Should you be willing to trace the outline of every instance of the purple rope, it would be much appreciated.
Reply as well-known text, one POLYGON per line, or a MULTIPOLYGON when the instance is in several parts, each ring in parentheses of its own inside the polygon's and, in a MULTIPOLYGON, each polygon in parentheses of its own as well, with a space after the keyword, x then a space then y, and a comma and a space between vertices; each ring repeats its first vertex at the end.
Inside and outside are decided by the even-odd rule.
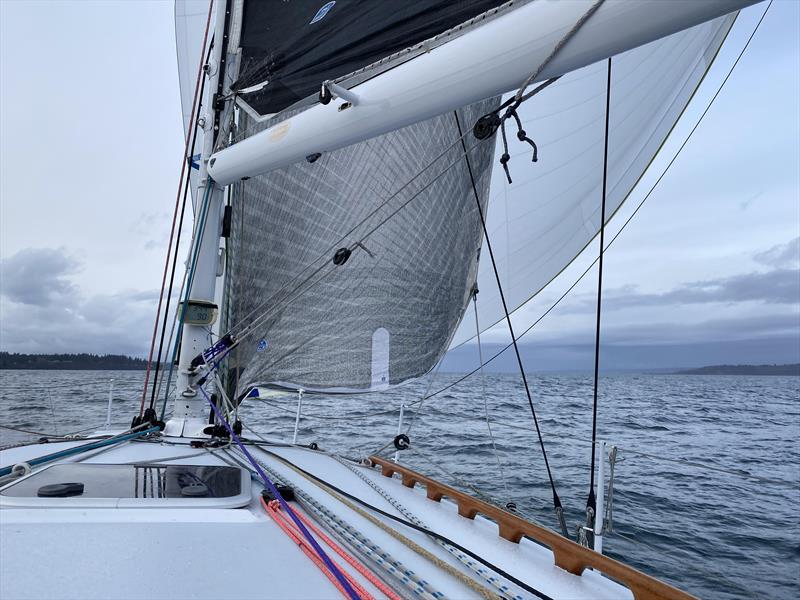
POLYGON ((211 407, 217 418, 225 427, 233 440, 239 447, 257 472, 263 482, 298 527, 331 572, 346 591, 352 600, 361 600, 358 595, 351 586, 341 571, 331 560, 284 499, 282 497, 274 484, 268 477, 256 460, 250 453, 224 417, 221 414, 204 389, 200 387, 201 392, 211 407))

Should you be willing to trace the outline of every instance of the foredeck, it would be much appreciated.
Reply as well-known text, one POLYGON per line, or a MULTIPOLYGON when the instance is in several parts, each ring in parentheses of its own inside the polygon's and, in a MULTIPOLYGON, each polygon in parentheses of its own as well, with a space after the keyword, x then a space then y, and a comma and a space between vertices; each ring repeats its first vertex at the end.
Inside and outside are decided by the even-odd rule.
MULTIPOLYGON (((5 599, 54 597, 69 598, 338 598, 339 591, 266 512, 260 501, 262 488, 254 479, 249 503, 239 508, 126 507, 113 508, 69 507, 71 498, 63 498, 63 507, 35 508, 5 507, 0 511, 0 597, 5 599)), ((474 598, 489 595, 528 599, 533 595, 468 559, 462 560, 428 535, 362 509, 300 472, 304 470, 338 489, 403 520, 412 515, 419 523, 486 559, 548 598, 632 598, 631 591, 589 569, 578 576, 556 567, 552 550, 526 539, 516 543, 498 536, 498 524, 480 515, 472 519, 460 516, 458 504, 447 499, 430 501, 421 487, 409 488, 397 479, 382 476, 380 470, 345 462, 326 453, 297 447, 269 446, 264 449, 253 446, 250 451, 269 472, 304 495, 303 507, 313 502, 326 511, 330 520, 356 531, 363 541, 361 555, 379 555, 409 579, 396 589, 401 597, 474 598)), ((241 458, 231 449, 192 449, 184 438, 157 441, 132 441, 65 460, 93 464, 168 464, 233 465, 241 458)), ((0 452, 0 465, 16 464, 82 441, 19 447, 0 452)), ((384 597, 374 585, 348 568, 371 595, 384 597)))

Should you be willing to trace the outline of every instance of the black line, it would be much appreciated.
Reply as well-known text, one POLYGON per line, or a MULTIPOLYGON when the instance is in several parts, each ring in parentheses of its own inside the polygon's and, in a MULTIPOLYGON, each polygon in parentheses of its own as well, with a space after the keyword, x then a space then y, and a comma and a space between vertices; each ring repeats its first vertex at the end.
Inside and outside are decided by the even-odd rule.
POLYGON ((552 491, 554 507, 559 511, 562 507, 561 502, 555 487, 540 428, 533 403, 529 387, 514 332, 492 248, 471 165, 457 111, 453 112, 464 153, 465 160, 471 181, 477 208, 497 285, 516 356, 522 380, 533 419, 552 491))
POLYGON ((544 600, 553 600, 553 599, 498 567, 482 557, 441 534, 384 511, 345 491, 331 484, 317 476, 305 470, 278 454, 264 448, 260 444, 252 443, 263 452, 294 468, 305 476, 341 495, 384 517, 395 521, 403 525, 426 534, 447 544, 469 556, 526 591, 544 600))
POLYGON ((593 393, 592 434, 590 473, 590 488, 586 507, 592 509, 593 515, 596 508, 596 501, 594 488, 595 480, 596 445, 599 372, 602 289, 604 249, 604 240, 607 186, 609 131, 612 66, 612 60, 609 56, 607 63, 607 86, 605 124, 603 170, 601 206, 600 243, 598 266, 598 276, 595 349, 593 393))

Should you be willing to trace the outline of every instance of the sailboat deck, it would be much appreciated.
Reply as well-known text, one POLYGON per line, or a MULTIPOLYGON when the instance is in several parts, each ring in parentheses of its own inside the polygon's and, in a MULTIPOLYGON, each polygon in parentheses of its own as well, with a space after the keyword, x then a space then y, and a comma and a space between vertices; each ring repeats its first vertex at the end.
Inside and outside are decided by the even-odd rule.
MULTIPOLYGON (((115 508, 69 507, 72 498, 62 498, 63 508, 3 507, 0 513, 0 593, 3 599, 52 597, 75 598, 222 598, 338 598, 339 591, 275 522, 260 504, 261 484, 253 480, 250 502, 240 508, 191 508, 191 499, 183 507, 115 508)), ((268 451, 251 446, 254 457, 293 488, 298 489, 352 528, 445 598, 480 598, 470 579, 491 590, 477 575, 429 536, 380 516, 371 520, 279 459, 284 459, 348 493, 391 514, 404 518, 396 506, 415 516, 424 526, 475 552, 547 596, 554 598, 631 598, 631 591, 589 569, 578 577, 555 566, 552 551, 529 540, 513 543, 498 536, 497 524, 480 516, 470 520, 459 515, 456 504, 445 499, 437 503, 427 498, 423 489, 405 487, 399 480, 381 476, 380 471, 351 463, 347 465, 328 454, 297 447, 270 446, 268 451), (397 532, 454 569, 448 573, 398 537, 397 532)), ((191 449, 186 439, 126 443, 63 460, 94 464, 143 464, 230 465, 236 454, 227 450, 191 449)), ((17 464, 48 453, 86 442, 75 441, 17 447, 0 452, 0 465, 17 464)), ((508 583, 507 597, 528 598, 532 594, 508 583)), ((353 572, 356 579, 375 597, 383 596, 373 584, 353 572)), ((409 589, 399 591, 403 597, 417 596, 409 589)))

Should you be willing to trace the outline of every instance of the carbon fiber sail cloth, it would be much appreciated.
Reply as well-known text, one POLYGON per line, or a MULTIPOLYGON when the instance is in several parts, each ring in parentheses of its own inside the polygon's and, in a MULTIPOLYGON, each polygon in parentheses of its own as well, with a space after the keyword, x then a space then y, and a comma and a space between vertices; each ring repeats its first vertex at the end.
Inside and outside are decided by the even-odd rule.
MULTIPOLYGON (((494 150, 493 139, 480 144, 470 135, 463 138, 469 152, 465 155, 455 113, 449 113, 353 146, 238 184, 233 195, 233 228, 229 246, 226 301, 229 325, 247 333, 232 359, 241 371, 238 389, 271 384, 315 390, 342 391, 381 389, 428 372, 443 355, 468 303, 477 272, 482 233, 474 192, 485 207, 494 150), (334 264, 334 255, 342 248, 352 253, 341 265, 334 264)), ((468 131, 475 120, 499 104, 495 98, 457 111, 460 125, 468 131)), ((245 116, 242 127, 252 127, 245 116)))

